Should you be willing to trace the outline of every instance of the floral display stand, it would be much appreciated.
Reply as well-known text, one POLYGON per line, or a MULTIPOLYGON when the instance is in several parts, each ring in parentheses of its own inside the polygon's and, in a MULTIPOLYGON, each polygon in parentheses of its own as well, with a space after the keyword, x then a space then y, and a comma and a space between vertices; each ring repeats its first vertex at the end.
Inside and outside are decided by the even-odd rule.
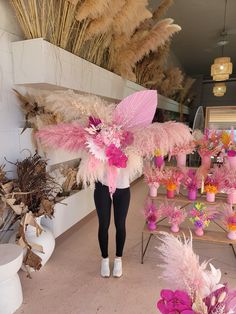
MULTIPOLYGON (((212 225, 218 229, 216 230, 211 230, 211 228, 207 228, 202 236, 197 236, 193 231, 192 236, 194 241, 195 240, 212 243, 217 243, 226 244, 230 245, 236 259, 236 251, 234 245, 236 245, 236 240, 234 240, 227 238, 227 231, 220 221, 212 220, 212 225)), ((156 236, 160 235, 160 232, 170 232, 170 228, 169 225, 165 224, 167 217, 164 217, 157 222, 157 228, 154 230, 149 230, 146 222, 142 231, 141 252, 141 262, 143 265, 145 255, 149 245, 152 236, 156 236), (145 245, 145 235, 149 236, 145 245)), ((217 194, 215 202, 209 204, 206 199, 206 195, 199 195, 195 201, 189 200, 186 195, 180 194, 173 199, 174 204, 180 204, 184 208, 196 202, 204 203, 210 205, 208 206, 223 204, 227 202, 227 194, 217 194)), ((173 235, 182 237, 184 236, 189 237, 190 231, 193 228, 190 222, 186 221, 180 229, 179 232, 173 233, 173 235)), ((159 194, 155 197, 151 197, 152 202, 163 202, 167 199, 165 194, 159 194)))

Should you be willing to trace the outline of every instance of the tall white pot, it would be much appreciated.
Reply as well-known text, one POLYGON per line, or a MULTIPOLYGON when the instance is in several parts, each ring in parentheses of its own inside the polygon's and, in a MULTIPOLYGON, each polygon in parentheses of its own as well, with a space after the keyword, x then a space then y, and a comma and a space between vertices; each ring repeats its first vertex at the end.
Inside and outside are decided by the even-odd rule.
POLYGON ((43 249, 43 253, 40 252, 36 250, 32 249, 32 251, 40 257, 41 257, 42 261, 42 266, 44 266, 51 256, 54 250, 55 246, 55 239, 51 231, 46 227, 41 225, 41 221, 42 215, 41 217, 37 217, 36 220, 37 224, 43 229, 42 233, 38 236, 36 234, 36 228, 28 224, 25 234, 26 239, 29 244, 36 244, 41 245, 43 249))

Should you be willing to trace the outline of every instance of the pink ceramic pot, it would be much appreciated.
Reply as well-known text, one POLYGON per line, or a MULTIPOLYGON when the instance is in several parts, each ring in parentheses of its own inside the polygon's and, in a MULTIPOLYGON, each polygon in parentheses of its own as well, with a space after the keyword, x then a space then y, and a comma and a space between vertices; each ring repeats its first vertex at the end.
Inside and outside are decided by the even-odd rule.
POLYGON ((206 194, 206 198, 208 202, 215 202, 215 193, 213 193, 207 192, 206 194))
POLYGON ((229 164, 232 169, 236 170, 236 156, 228 156, 228 160, 229 164))
POLYGON ((179 232, 179 225, 177 224, 172 224, 171 227, 171 231, 175 233, 179 232))
POLYGON ((236 204, 236 190, 235 189, 233 190, 232 191, 228 193, 227 198, 227 203, 230 204, 236 204))
POLYGON ((204 156, 202 157, 201 158, 201 166, 207 169, 210 169, 211 167, 211 156, 204 156))
POLYGON ((188 192, 188 199, 193 201, 197 199, 197 189, 189 189, 188 192))
POLYGON ((167 190, 167 198, 172 199, 175 197, 175 190, 167 190))
POLYGON ((231 240, 236 240, 236 231, 229 231, 227 235, 227 237, 231 240))
POLYGON ((180 154, 176 155, 177 165, 177 167, 185 167, 186 165, 186 154, 182 153, 178 153, 180 154))
POLYGON ((198 236, 203 236, 204 233, 203 228, 199 227, 196 227, 195 230, 195 234, 198 236))
POLYGON ((157 226, 155 222, 150 221, 150 222, 147 223, 148 229, 151 231, 156 230, 157 226))
POLYGON ((154 159, 155 166, 160 169, 164 164, 164 157, 162 156, 155 156, 154 159))
POLYGON ((157 190, 159 186, 159 184, 155 184, 157 185, 150 185, 149 188, 149 195, 152 197, 156 197, 157 195, 157 190))

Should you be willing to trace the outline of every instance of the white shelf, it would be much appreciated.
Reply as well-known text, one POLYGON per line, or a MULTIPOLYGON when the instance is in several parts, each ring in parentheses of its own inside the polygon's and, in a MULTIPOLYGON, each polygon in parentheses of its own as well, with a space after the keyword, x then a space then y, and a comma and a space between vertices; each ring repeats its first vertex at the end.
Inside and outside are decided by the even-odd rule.
MULTIPOLYGON (((114 100, 119 100, 137 91, 146 89, 142 86, 122 78, 118 75, 89 62, 65 50, 51 44, 41 38, 14 42, 12 42, 14 74, 14 83, 26 86, 37 87, 47 89, 63 88, 93 94, 114 100)), ((172 111, 179 112, 179 105, 178 103, 163 96, 159 95, 159 99, 158 108, 172 111)), ((184 113, 188 114, 189 108, 184 106, 184 113)))
POLYGON ((51 230, 55 237, 57 237, 66 231, 90 213, 95 209, 93 198, 93 190, 88 188, 75 193, 64 199, 61 203, 57 203, 55 206, 54 218, 51 219, 43 217, 42 224, 46 226, 51 230))

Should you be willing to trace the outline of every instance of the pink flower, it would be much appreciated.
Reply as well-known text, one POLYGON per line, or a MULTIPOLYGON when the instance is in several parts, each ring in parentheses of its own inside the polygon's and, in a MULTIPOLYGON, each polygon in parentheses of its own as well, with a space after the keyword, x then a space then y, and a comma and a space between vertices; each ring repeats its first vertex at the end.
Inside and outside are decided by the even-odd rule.
POLYGON ((127 164, 127 160, 128 160, 127 156, 118 148, 113 144, 112 144, 107 147, 105 153, 106 151, 106 155, 108 158, 108 163, 110 166, 114 166, 118 168, 126 168, 127 164))
POLYGON ((89 116, 89 126, 93 126, 92 125, 96 127, 97 126, 100 124, 101 124, 101 120, 98 118, 94 118, 96 117, 89 116))
POLYGON ((230 157, 232 157, 236 156, 236 151, 234 150, 228 150, 227 155, 230 157))
POLYGON ((195 313, 192 309, 192 302, 190 297, 186 292, 178 290, 174 291, 166 289, 161 290, 161 299, 157 302, 157 307, 162 314, 195 314, 195 313))
POLYGON ((123 134, 121 141, 121 145, 124 147, 126 147, 132 144, 134 140, 134 137, 132 133, 128 131, 124 131, 123 134))

